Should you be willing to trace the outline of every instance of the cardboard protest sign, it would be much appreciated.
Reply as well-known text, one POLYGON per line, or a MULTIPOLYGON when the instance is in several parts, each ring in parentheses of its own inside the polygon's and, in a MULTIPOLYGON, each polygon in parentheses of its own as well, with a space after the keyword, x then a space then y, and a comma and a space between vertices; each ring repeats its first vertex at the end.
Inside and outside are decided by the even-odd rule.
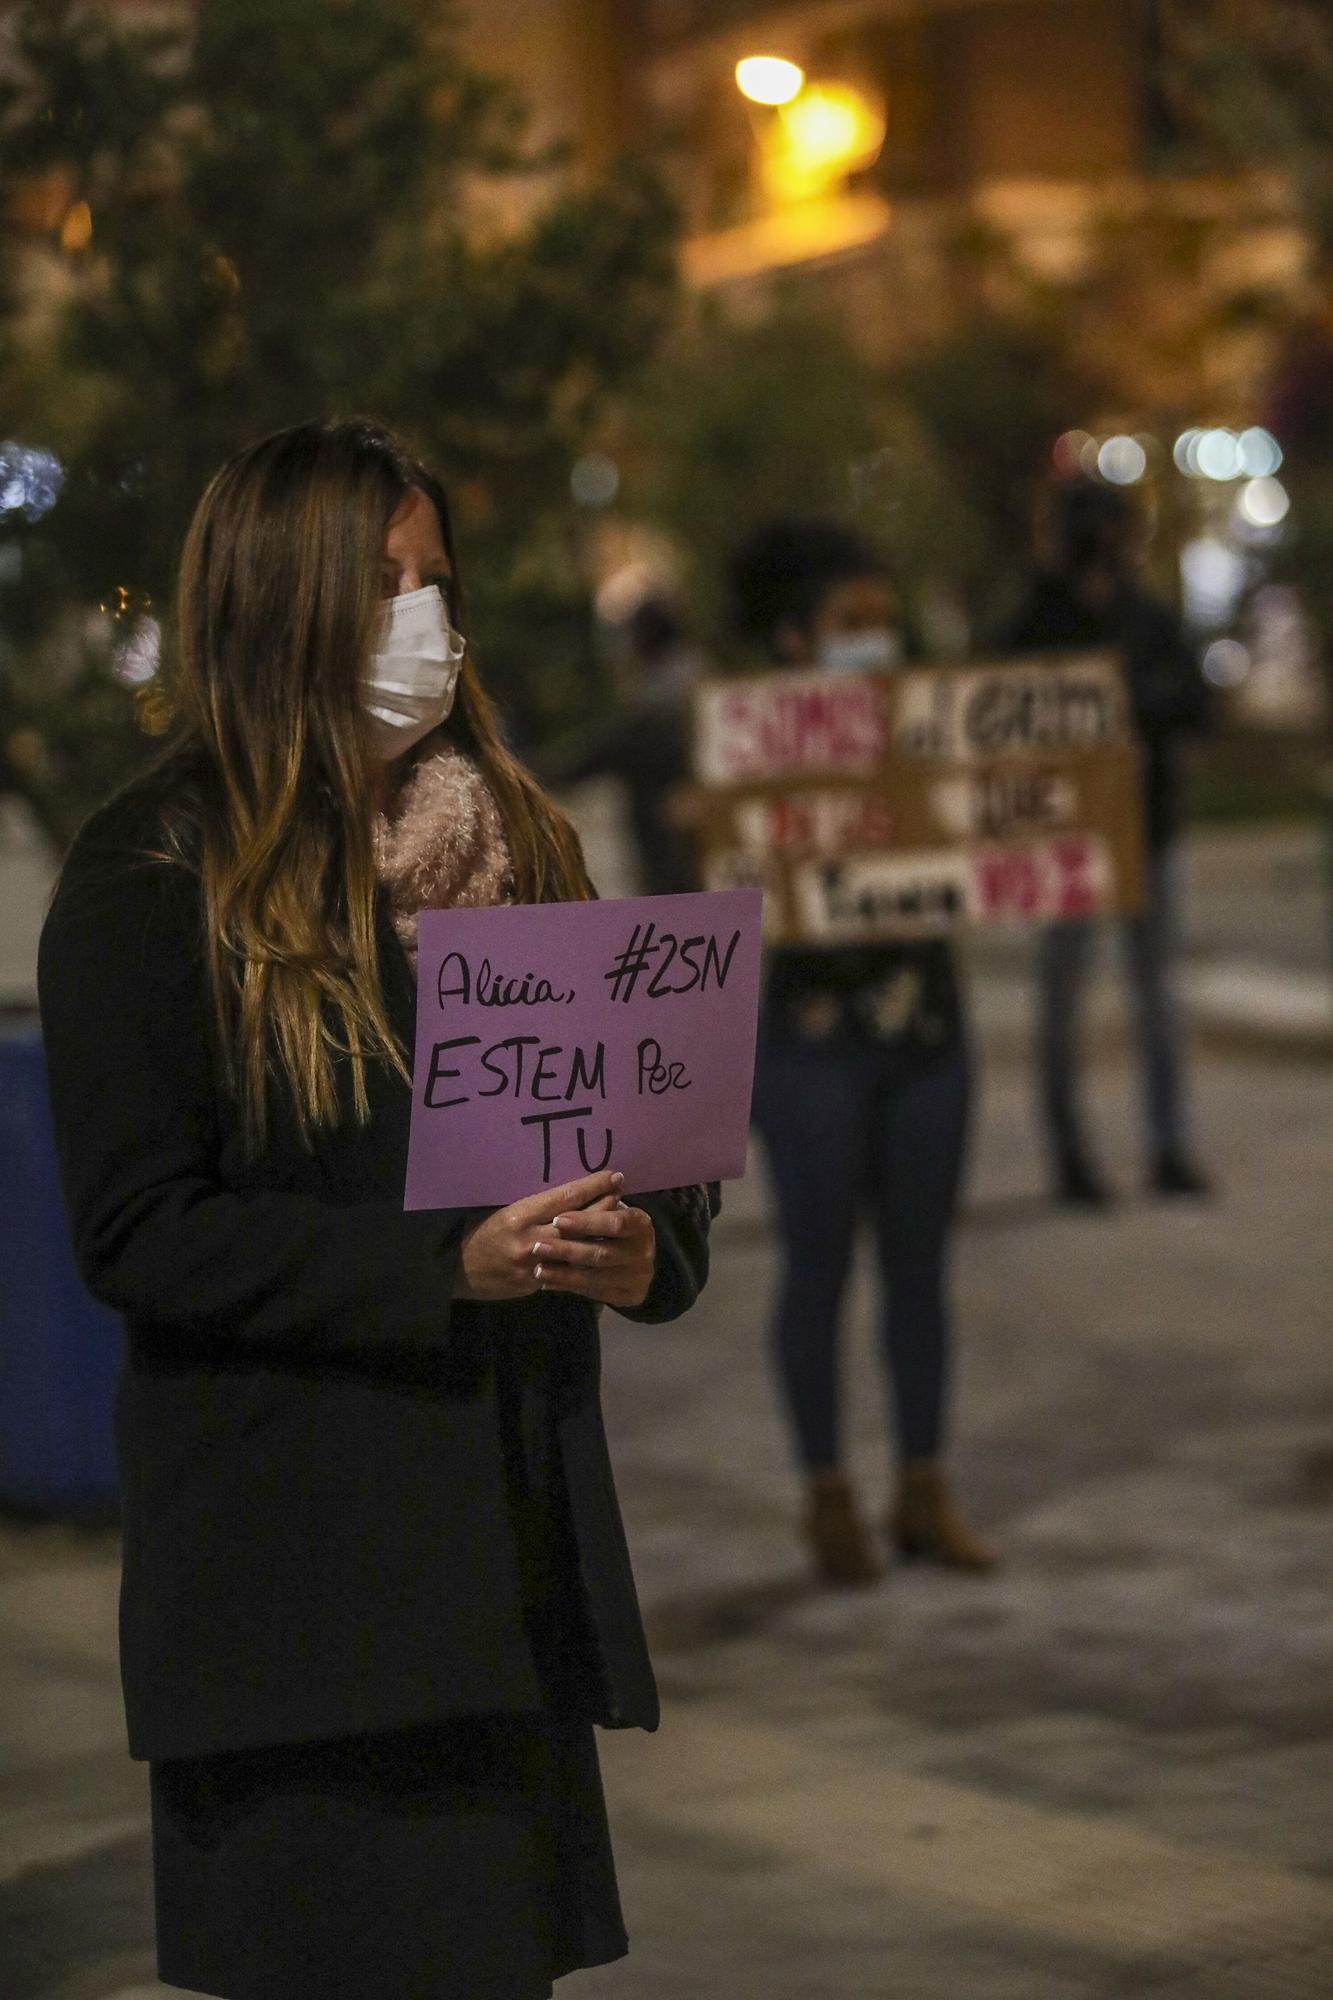
POLYGON ((1113 655, 1071 653, 1000 663, 858 675, 790 671, 705 684, 696 697, 695 766, 702 789, 706 880, 714 887, 747 884, 765 893, 765 935, 774 942, 832 945, 947 933, 975 923, 1052 920, 1134 910, 1143 894, 1139 762, 1122 675, 1113 655))
POLYGON ((422 913, 419 924, 416 1042, 405 1208, 498 1206, 605 1167, 621 1171, 636 1193, 745 1173, 760 975, 761 897, 749 889, 721 893, 422 913))

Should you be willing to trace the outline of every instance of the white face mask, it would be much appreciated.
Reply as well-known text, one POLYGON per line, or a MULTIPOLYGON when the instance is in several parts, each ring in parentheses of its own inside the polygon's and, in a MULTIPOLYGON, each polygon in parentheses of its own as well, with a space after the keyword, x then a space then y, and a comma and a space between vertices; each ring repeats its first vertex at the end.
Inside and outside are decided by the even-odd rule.
POLYGON ((405 752, 448 717, 452 705, 466 644, 450 625, 441 590, 434 584, 389 600, 385 606, 379 644, 361 681, 363 704, 370 717, 376 753, 386 762, 405 752))
POLYGON ((873 627, 856 632, 828 636, 821 641, 818 651, 818 664, 827 671, 842 673, 860 673, 892 670, 902 663, 902 643, 898 631, 888 627, 873 627))

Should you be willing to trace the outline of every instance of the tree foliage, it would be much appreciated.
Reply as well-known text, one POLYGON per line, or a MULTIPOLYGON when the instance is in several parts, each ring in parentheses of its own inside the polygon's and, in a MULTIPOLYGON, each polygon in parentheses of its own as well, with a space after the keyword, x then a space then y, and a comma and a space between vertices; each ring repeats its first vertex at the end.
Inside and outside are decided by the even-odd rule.
POLYGON ((1325 0, 1171 0, 1164 13, 1168 90, 1184 129, 1207 162, 1284 174, 1292 188, 1324 280, 1333 274, 1333 15, 1325 0))
POLYGON ((1293 524, 1276 565, 1296 582, 1323 635, 1326 673, 1333 669, 1333 10, 1322 0, 1206 0, 1192 7, 1176 3, 1169 12, 1172 92, 1185 123, 1207 155, 1218 162, 1283 176, 1308 245, 1308 280, 1304 293, 1292 297, 1271 370, 1266 416, 1287 454, 1282 477, 1292 493, 1293 524))
POLYGON ((0 523, 0 608, 5 634, 0 720, 9 773, 62 836, 136 750, 129 702, 108 673, 128 620, 166 605, 183 526, 208 474, 240 444, 288 422, 367 409, 400 425, 443 470, 458 499, 472 616, 487 673, 528 733, 567 717, 587 680, 585 595, 569 513, 569 469, 605 398, 633 379, 673 309, 675 214, 651 171, 628 159, 595 186, 529 145, 524 107, 508 84, 480 73, 465 59, 453 10, 435 0, 211 0, 171 25, 131 26, 102 0, 29 0, 15 18, 10 76, 0 96, 0 187, 12 212, 31 212, 34 189, 49 204, 46 235, 11 248, 0 353, 0 423, 8 434, 53 448, 66 468, 57 504, 38 521, 11 510, 0 523), (498 198, 518 188, 528 220, 500 227, 498 198))
POLYGON ((1084 414, 1087 399, 1053 348, 1017 319, 979 315, 891 369, 872 361, 810 295, 795 291, 762 320, 741 319, 711 304, 670 343, 631 410, 626 492, 629 503, 663 524, 688 553, 692 589, 714 643, 727 646, 725 580, 728 557, 745 533, 769 515, 829 513, 855 523, 882 550, 895 576, 915 638, 928 647, 956 642, 961 631, 932 625, 932 615, 948 605, 979 635, 1016 570, 1028 561, 1032 497, 1055 435, 1084 414))

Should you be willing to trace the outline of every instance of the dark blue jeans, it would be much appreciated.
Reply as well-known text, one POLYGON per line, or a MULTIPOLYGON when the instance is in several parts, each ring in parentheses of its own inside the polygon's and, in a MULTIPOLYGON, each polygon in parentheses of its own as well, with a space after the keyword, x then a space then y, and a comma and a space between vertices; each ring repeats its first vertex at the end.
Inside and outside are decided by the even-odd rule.
MULTIPOLYGON (((1158 1160, 1189 1152, 1182 1073, 1183 1030, 1172 978, 1177 944, 1171 851, 1158 849, 1148 855, 1144 906, 1138 914, 1121 919, 1119 929, 1135 1006, 1142 1055, 1146 1122, 1151 1145, 1158 1160)), ((1039 1016, 1038 1069, 1045 1120, 1056 1165, 1087 1153, 1079 1095, 1081 1005, 1097 931, 1093 922, 1058 923, 1044 932, 1039 949, 1039 1016)))
POLYGON ((960 1033, 935 1050, 903 1037, 881 1042, 841 1035, 821 1041, 765 1026, 760 1036, 754 1118, 768 1154, 784 1262, 773 1328, 779 1379, 801 1464, 811 1472, 839 1464, 838 1316, 860 1219, 870 1214, 885 1290, 881 1341, 899 1450, 904 1457, 933 1457, 940 1448, 948 1373, 947 1253, 964 1155, 971 1078, 966 1043, 960 1033))

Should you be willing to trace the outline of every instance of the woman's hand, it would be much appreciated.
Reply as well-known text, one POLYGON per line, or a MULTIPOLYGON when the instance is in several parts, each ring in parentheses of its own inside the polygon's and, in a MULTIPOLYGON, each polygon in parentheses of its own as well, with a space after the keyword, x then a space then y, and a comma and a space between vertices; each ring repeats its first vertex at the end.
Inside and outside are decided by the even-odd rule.
POLYGON ((575 1293, 607 1306, 635 1308, 643 1304, 655 1274, 656 1246, 654 1226, 648 1214, 610 1195, 575 1211, 560 1211, 540 1233, 533 1252, 539 1290, 575 1293))
POLYGON ((455 1298, 479 1301, 496 1301, 528 1296, 542 1287, 536 1269, 557 1217, 563 1224, 573 1220, 595 1203, 614 1204, 624 1183, 620 1173, 600 1172, 495 1210, 469 1229, 463 1239, 460 1274, 454 1289, 455 1298))

